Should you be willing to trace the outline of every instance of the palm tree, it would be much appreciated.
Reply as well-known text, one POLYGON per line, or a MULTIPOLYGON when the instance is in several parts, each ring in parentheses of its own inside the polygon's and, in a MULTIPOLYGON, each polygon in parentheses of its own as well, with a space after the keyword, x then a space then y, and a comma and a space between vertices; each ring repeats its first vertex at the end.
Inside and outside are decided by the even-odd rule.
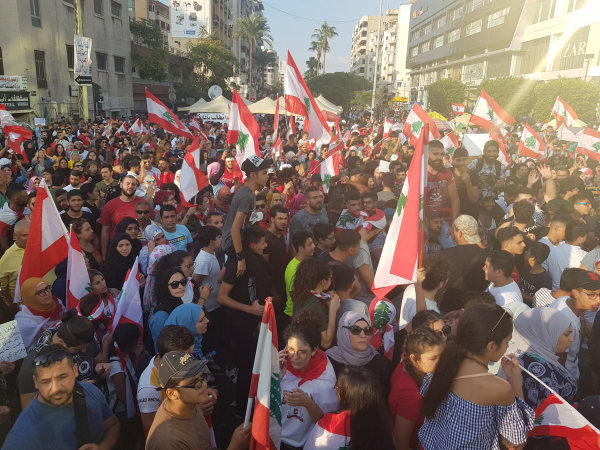
POLYGON ((321 47, 323 55, 323 63, 322 65, 323 69, 323 73, 325 73, 325 61, 326 53, 330 50, 329 43, 329 39, 334 37, 339 36, 336 30, 336 27, 327 25, 327 22, 324 22, 320 29, 315 29, 314 32, 315 32, 311 37, 316 40, 321 42, 321 47))
POLYGON ((273 37, 269 34, 271 31, 264 16, 254 13, 249 16, 243 16, 237 19, 232 34, 233 38, 241 38, 249 41, 250 49, 250 58, 249 67, 250 71, 249 78, 248 99, 252 99, 252 71, 253 49, 253 45, 266 43, 271 49, 273 45, 273 37))
POLYGON ((264 71, 269 65, 273 65, 278 64, 278 59, 274 52, 257 48, 253 55, 253 59, 259 69, 259 73, 261 74, 261 78, 264 90, 264 71))
POLYGON ((319 64, 319 62, 316 58, 311 56, 306 62, 307 69, 308 69, 304 74, 304 78, 307 79, 317 76, 317 72, 319 64))
POLYGON ((318 76, 319 74, 320 61, 322 49, 322 43, 321 39, 316 41, 312 41, 309 50, 317 52, 317 59, 316 57, 317 62, 315 74, 315 76, 318 76))

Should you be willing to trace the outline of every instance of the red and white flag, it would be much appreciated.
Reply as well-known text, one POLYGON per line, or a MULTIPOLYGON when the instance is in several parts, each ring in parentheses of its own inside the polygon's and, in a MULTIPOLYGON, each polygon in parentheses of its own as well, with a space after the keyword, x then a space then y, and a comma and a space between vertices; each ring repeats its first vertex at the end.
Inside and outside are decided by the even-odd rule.
POLYGON ((149 121, 157 124, 169 132, 187 138, 193 138, 192 134, 170 109, 167 107, 158 99, 148 91, 146 89, 146 95, 148 115, 149 121))
POLYGON ((461 115, 464 114, 465 110, 465 108, 464 104, 462 104, 452 103, 452 110, 453 114, 457 115, 461 115))
POLYGON ((283 148, 280 136, 277 136, 276 143, 272 146, 271 150, 271 154, 275 156, 277 158, 281 157, 283 154, 283 148))
POLYGON ((296 134, 295 123, 295 119, 293 115, 290 115, 289 125, 290 124, 289 128, 288 138, 288 140, 291 135, 295 135, 296 134))
MULTIPOLYGON (((335 146, 332 153, 329 149, 328 157, 317 165, 312 173, 318 173, 321 175, 322 189, 324 193, 328 193, 330 185, 331 178, 339 175, 340 162, 341 156, 341 151, 335 151, 335 146)), ((343 149, 343 143, 338 145, 343 149)))
POLYGON ((6 134, 8 138, 7 143, 8 147, 14 152, 23 156, 25 163, 29 163, 28 158, 21 144, 21 142, 27 139, 21 134, 11 131, 6 134))
POLYGON ((0 210, 0 235, 5 236, 18 220, 25 218, 22 212, 16 212, 12 210, 9 206, 9 202, 6 202, 0 210))
POLYGON ((600 161, 600 132, 591 128, 586 127, 583 131, 581 136, 577 145, 576 152, 597 161, 600 161))
POLYGON ((129 133, 126 126, 125 122, 123 122, 117 131, 117 134, 120 136, 122 136, 129 133))
POLYGON ((14 301, 20 301, 20 288, 24 280, 33 277, 43 277, 58 264, 67 258, 69 253, 68 234, 54 201, 47 187, 38 187, 35 205, 32 215, 27 244, 16 287, 14 301))
POLYGON ((551 115, 556 118, 556 121, 569 128, 578 118, 577 114, 573 110, 560 96, 558 96, 552 109, 551 115))
POLYGON ((490 132, 490 139, 496 141, 499 145, 499 155, 497 159, 499 161, 507 167, 509 166, 511 162, 508 153, 507 153, 505 144, 500 135, 494 132, 490 132))
POLYGON ((419 141, 422 129, 424 124, 428 124, 428 138, 427 143, 431 140, 440 139, 441 135, 438 130, 437 127, 433 121, 418 103, 414 103, 413 107, 407 117, 404 127, 404 134, 409 138, 410 142, 413 146, 419 141))
POLYGON ((547 159, 546 147, 543 138, 539 134, 534 131, 528 123, 526 123, 525 128, 522 133, 520 143, 519 141, 518 147, 521 151, 521 155, 525 157, 537 159, 547 159))
POLYGON ((131 128, 130 127, 129 134, 133 137, 135 137, 135 134, 138 133, 143 134, 145 129, 140 119, 138 117, 134 123, 131 128))
POLYGON ((274 132, 272 138, 276 141, 278 137, 279 113, 279 94, 277 94, 275 110, 274 119, 274 128, 273 126, 274 132))
POLYGON ((350 440, 351 436, 350 415, 350 410, 346 410, 339 413, 326 413, 317 423, 312 429, 307 439, 304 450, 309 450, 350 449, 351 447, 350 440))
POLYGON ((185 155, 181 170, 180 179, 180 190, 184 199, 188 202, 201 191, 204 187, 208 186, 209 182, 205 174, 200 169, 200 137, 198 136, 194 138, 194 139, 192 144, 185 155))
POLYGON ((77 308, 82 297, 91 292, 91 284, 88 272, 86 268, 84 256, 77 237, 71 228, 70 235, 68 253, 67 276, 67 309, 77 308))
POLYGON ((143 316, 142 305, 139 293, 139 259, 137 256, 133 266, 128 272, 122 290, 119 296, 113 321, 113 330, 121 323, 132 323, 138 325, 143 334, 143 316))
POLYGON ((249 157, 253 155, 261 157, 260 149, 258 141, 260 133, 260 129, 254 117, 236 90, 234 90, 230 112, 229 127, 227 135, 227 143, 237 146, 237 154, 233 164, 237 164, 240 169, 243 162, 249 157))
POLYGON ((331 138, 329 127, 314 98, 307 86, 288 49, 287 56, 287 61, 285 78, 284 82, 285 104, 286 110, 290 113, 299 115, 305 117, 303 131, 307 131, 309 139, 315 138, 321 141, 321 144, 326 144, 330 142, 331 138))
POLYGON ((483 88, 474 108, 470 120, 473 124, 477 125, 486 130, 493 131, 500 133, 502 129, 506 128, 514 123, 515 119, 502 108, 483 88))
POLYGON ((450 156, 450 160, 452 161, 454 153, 459 146, 457 137, 452 131, 443 137, 440 141, 444 146, 444 152, 450 156))
POLYGON ((385 117, 385 121, 383 134, 383 138, 385 139, 389 138, 394 124, 389 118, 385 117))
POLYGON ((276 450, 280 448, 281 442, 282 422, 281 401, 282 397, 279 362, 277 330, 275 312, 272 303, 272 298, 266 298, 252 373, 252 378, 245 421, 245 426, 248 426, 253 402, 254 404, 254 413, 252 423, 252 435, 250 445, 250 450, 276 450))
POLYGON ((399 200, 397 208, 386 239, 374 281, 372 290, 378 299, 384 298, 388 292, 396 286, 410 284, 416 282, 423 237, 423 210, 425 187, 427 183, 428 165, 429 127, 427 123, 423 123, 418 130, 414 128, 411 134, 418 133, 417 138, 414 144, 415 150, 399 200))
POLYGON ((201 128, 199 123, 197 119, 198 118, 194 118, 190 123, 189 129, 196 129, 197 131, 201 131, 201 128))

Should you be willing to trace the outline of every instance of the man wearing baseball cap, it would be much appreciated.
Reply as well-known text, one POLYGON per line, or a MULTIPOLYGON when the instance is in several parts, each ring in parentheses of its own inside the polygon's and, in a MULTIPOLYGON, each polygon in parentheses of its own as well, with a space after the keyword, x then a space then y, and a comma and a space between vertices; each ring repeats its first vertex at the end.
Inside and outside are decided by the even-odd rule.
MULTIPOLYGON (((161 389, 165 391, 166 397, 157 411, 146 443, 146 450, 169 450, 173 448, 195 450, 211 446, 211 433, 199 404, 205 403, 209 400, 204 372, 204 368, 209 361, 195 359, 191 354, 180 351, 173 351, 165 354, 161 360, 158 370, 158 379, 161 389)), ((246 448, 249 444, 251 426, 244 428, 242 423, 233 434, 228 450, 236 450, 246 448)))

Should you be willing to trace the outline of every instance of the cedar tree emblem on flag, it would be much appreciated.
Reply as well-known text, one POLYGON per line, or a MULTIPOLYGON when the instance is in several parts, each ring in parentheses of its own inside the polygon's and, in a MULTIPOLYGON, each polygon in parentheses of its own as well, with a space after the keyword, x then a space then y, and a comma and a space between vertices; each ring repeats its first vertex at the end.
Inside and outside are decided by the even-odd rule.
POLYGON ((494 113, 492 109, 490 109, 487 114, 488 114, 488 115, 490 118, 490 120, 494 120, 494 113))
POLYGON ((310 98, 306 97, 305 96, 304 100, 308 114, 310 114, 311 105, 310 98))
POLYGON ((249 134, 246 134, 242 132, 239 132, 239 135, 236 145, 240 146, 240 147, 243 153, 244 152, 248 142, 249 138, 249 134))
POLYGON ((600 142, 596 142, 592 147, 594 148, 596 152, 600 152, 600 142))
POLYGON ((535 147, 536 143, 536 141, 535 137, 531 136, 525 140, 525 146, 531 149, 531 148, 535 147))
POLYGON ((171 115, 168 111, 166 111, 163 113, 163 117, 168 121, 173 124, 175 124, 175 121, 174 121, 172 116, 171 115))
POLYGON ((413 123, 412 128, 412 132, 415 134, 419 134, 423 124, 421 121, 416 121, 418 122, 413 123))
POLYGON ((329 174, 325 174, 324 177, 323 183, 329 190, 330 183, 332 176, 329 174))

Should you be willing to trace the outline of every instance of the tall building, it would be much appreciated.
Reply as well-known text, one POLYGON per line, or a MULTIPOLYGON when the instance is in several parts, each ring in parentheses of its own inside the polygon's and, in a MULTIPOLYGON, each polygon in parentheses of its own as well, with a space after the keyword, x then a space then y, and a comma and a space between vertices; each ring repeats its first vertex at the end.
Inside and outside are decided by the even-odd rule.
POLYGON ((600 74, 600 10, 598 0, 448 0, 441 2, 437 0, 419 0, 412 5, 407 65, 410 69, 411 85, 411 100, 427 102, 427 85, 440 79, 449 78, 463 81, 468 87, 467 111, 471 108, 479 93, 479 85, 483 79, 510 76, 521 76, 532 79, 551 80, 559 77, 578 78, 598 81, 600 74))
MULTIPOLYGON (((33 123, 33 117, 59 118, 63 116, 79 117, 78 90, 73 74, 74 60, 75 0, 4 0, 2 5, 6 13, 0 16, 0 75, 13 76, 20 82, 8 91, 5 84, 0 83, 0 104, 5 104, 15 117, 33 123)), ((91 39, 92 79, 97 85, 96 89, 87 88, 89 113, 92 118, 95 111, 113 117, 129 116, 133 108, 130 35, 128 19, 128 6, 126 0, 81 1, 83 34, 91 39)))

